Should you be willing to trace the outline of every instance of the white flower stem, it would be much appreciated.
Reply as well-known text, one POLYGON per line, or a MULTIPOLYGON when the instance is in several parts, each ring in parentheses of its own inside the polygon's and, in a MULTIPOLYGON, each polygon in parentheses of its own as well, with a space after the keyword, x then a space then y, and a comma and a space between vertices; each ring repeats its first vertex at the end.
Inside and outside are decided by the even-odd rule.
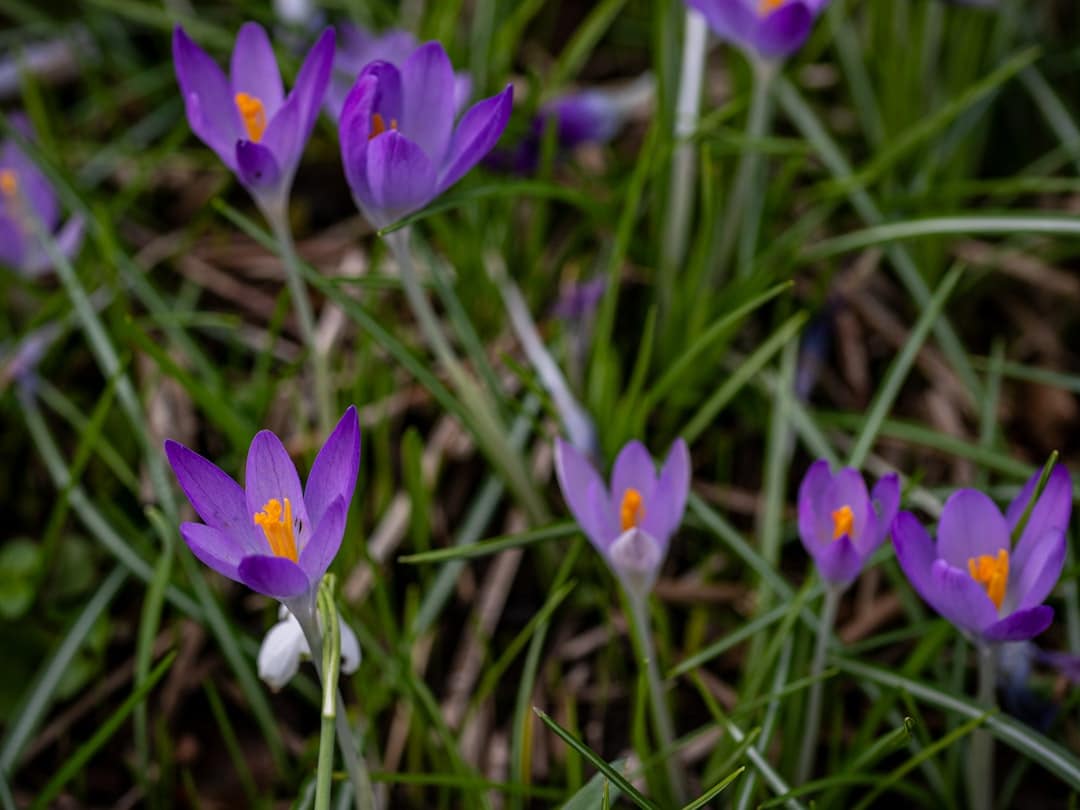
MULTIPOLYGON (((973 810, 991 810, 993 802, 994 766, 994 737, 985 727, 979 727, 972 733, 968 772, 970 805, 973 810)), ((991 645, 979 642, 976 646, 978 661, 977 701, 982 710, 991 711, 996 707, 995 691, 996 687, 996 671, 994 649, 991 645)))
POLYGON ((647 607, 647 594, 640 594, 624 588, 631 608, 632 624, 638 640, 639 654, 643 659, 650 696, 650 703, 657 734, 664 754, 664 761, 670 786, 680 807, 688 798, 678 753, 675 749, 675 736, 673 720, 666 698, 663 682, 658 667, 647 607))
POLYGON ((263 208, 263 212, 279 245, 290 293, 300 326, 301 335, 310 358, 315 389, 315 403, 318 425, 325 436, 334 427, 332 393, 327 356, 318 344, 312 305, 303 280, 302 272, 285 206, 263 208))
POLYGON ((839 587, 830 584, 826 587, 810 671, 811 684, 809 693, 807 714, 795 781, 796 786, 804 784, 811 776, 820 728, 824 684, 821 678, 825 665, 829 639, 834 627, 842 591, 839 587))

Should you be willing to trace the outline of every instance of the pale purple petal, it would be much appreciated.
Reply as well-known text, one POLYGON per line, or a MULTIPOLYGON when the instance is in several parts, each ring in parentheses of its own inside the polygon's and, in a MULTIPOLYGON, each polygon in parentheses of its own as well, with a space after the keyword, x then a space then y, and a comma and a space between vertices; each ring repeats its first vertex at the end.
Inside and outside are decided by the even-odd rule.
POLYGON ((315 529, 300 552, 299 563, 311 582, 316 584, 329 567, 337 553, 342 542, 347 520, 347 504, 344 498, 338 496, 324 511, 322 520, 316 524, 315 529))
POLYGON ((471 75, 466 71, 459 71, 454 74, 454 118, 467 106, 472 94, 473 89, 471 75))
POLYGON ((388 129, 393 128, 394 122, 401 122, 403 107, 403 84, 401 74, 398 68, 389 62, 379 61, 370 64, 362 71, 359 78, 373 77, 376 81, 374 98, 371 105, 371 115, 378 114, 382 117, 384 126, 388 129))
POLYGON ((1015 557, 1011 561, 1007 600, 1021 610, 1042 604, 1052 591, 1060 577, 1064 566, 1066 554, 1066 535, 1061 529, 1049 529, 1043 537, 1031 544, 1032 549, 1025 559, 1022 567, 1016 563, 1015 557))
POLYGON ((434 166, 441 165, 447 150, 453 130, 455 111, 454 72, 448 56, 440 43, 433 41, 418 47, 401 67, 402 95, 402 108, 399 126, 402 133, 420 147, 434 166))
POLYGON ((607 557, 611 567, 631 592, 640 595, 648 594, 655 582, 664 558, 665 550, 655 538, 638 528, 631 528, 617 537, 608 550, 607 557))
POLYGON ((262 104, 268 121, 276 114, 284 99, 284 90, 275 54, 265 29, 256 22, 247 22, 239 29, 232 53, 230 75, 232 94, 245 93, 258 99, 262 104))
POLYGON ((1042 633, 1049 627, 1053 620, 1054 612, 1050 606, 1041 605, 1023 610, 1019 610, 1004 618, 991 624, 983 630, 981 635, 985 640, 993 642, 1011 642, 1028 640, 1042 633))
POLYGON ((678 528, 682 520, 690 488, 691 462, 688 449, 684 440, 680 438, 674 442, 664 463, 654 491, 647 505, 641 525, 641 529, 656 539, 660 546, 665 549, 671 536, 678 528))
POLYGON ((180 533, 183 539, 196 558, 212 569, 232 580, 239 581, 238 567, 239 562, 252 551, 238 543, 232 534, 228 534, 204 524, 187 522, 180 525, 180 533))
POLYGON ((648 451, 640 441, 634 440, 623 447, 616 459, 612 471, 610 492, 612 505, 617 513, 627 491, 634 488, 641 497, 642 506, 647 514, 652 508, 653 495, 657 485, 657 478, 654 461, 648 451))
POLYGON ((417 145, 396 131, 388 130, 370 140, 367 156, 367 177, 372 199, 372 210, 364 211, 374 226, 381 228, 391 224, 407 215, 423 208, 436 195, 436 172, 431 162, 417 145))
POLYGON ((367 153, 370 140, 372 111, 378 88, 377 79, 373 76, 362 76, 356 82, 346 99, 340 118, 339 135, 343 164, 347 181, 360 209, 369 206, 373 203, 367 179, 367 153))
POLYGON ((891 529, 894 547, 899 565, 915 591, 928 603, 935 606, 931 576, 931 570, 937 557, 935 546, 929 534, 916 517, 911 512, 901 511, 894 520, 891 529))
POLYGON ((711 29, 720 39, 734 43, 743 47, 752 47, 754 35, 761 20, 746 0, 685 0, 686 5, 701 12, 711 29))
POLYGON ((237 173, 242 183, 253 192, 276 188, 281 178, 281 169, 272 150, 263 144, 241 139, 236 145, 236 159, 237 173))
MULTIPOLYGON (((832 530, 833 522, 832 514, 845 507, 851 510, 853 520, 850 535, 853 542, 864 555, 868 552, 863 549, 863 541, 867 534, 876 536, 876 521, 864 480, 860 472, 847 466, 839 470, 834 476, 823 497, 823 504, 832 530)), ((836 532, 830 531, 830 538, 836 532)))
POLYGON ((243 127, 227 78, 216 62, 192 41, 181 28, 177 27, 174 32, 173 43, 174 66, 184 102, 189 123, 196 135, 215 151, 226 165, 235 169, 234 144, 243 134, 243 127))
POLYGON ((753 46, 758 53, 767 58, 786 57, 801 47, 809 35, 814 19, 811 9, 801 2, 794 0, 770 13, 761 20, 753 39, 753 46))
POLYGON ((968 561, 984 555, 996 556, 1000 549, 1010 550, 1009 530, 1004 518, 992 500, 982 492, 972 489, 961 489, 951 495, 944 505, 938 528, 938 555, 952 566, 963 571, 968 570, 968 561))
POLYGON ((238 567, 238 579, 248 587, 269 597, 281 600, 297 597, 311 589, 313 585, 298 564, 284 557, 264 555, 256 555, 243 558, 238 567))
MULTIPOLYGON (((255 435, 249 449, 246 465, 245 480, 247 508, 250 522, 256 513, 262 512, 269 500, 290 501, 294 525, 294 533, 298 547, 302 547, 304 538, 313 528, 310 524, 296 468, 279 438, 272 431, 264 430, 255 435)), ((263 538, 264 552, 269 549, 269 543, 263 538)))
POLYGON ((15 269, 22 269, 25 252, 24 236, 20 227, 10 218, 0 213, 0 263, 15 269))
POLYGON ((965 566, 964 570, 952 566, 942 559, 938 559, 932 565, 930 575, 930 585, 933 597, 931 604, 946 618, 955 625, 972 633, 978 634, 997 621, 997 609, 984 588, 970 576, 965 566))
POLYGON ((809 553, 814 554, 816 546, 824 545, 832 541, 833 530, 831 517, 825 503, 825 495, 831 485, 832 479, 828 460, 818 460, 809 467, 801 482, 798 497, 798 523, 800 539, 809 553))
POLYGON ((309 516, 315 527, 319 526, 326 510, 335 500, 342 499, 346 505, 352 500, 359 468, 361 441, 357 412, 355 406, 350 406, 343 415, 317 455, 306 483, 304 497, 309 516))
MULTIPOLYGON (((1049 476, 1045 487, 1033 509, 1023 532, 1016 544, 1012 560, 1014 566, 1022 568, 1037 543, 1052 530, 1065 531, 1069 525, 1072 503, 1072 487, 1069 473, 1065 465, 1055 465, 1049 476)), ((1010 504, 1006 513, 1006 518, 1010 532, 1015 529, 1033 493, 1041 473, 1040 469, 1029 479, 1021 492, 1010 504)))
POLYGON ((512 109, 513 89, 509 84, 502 93, 479 102, 467 111, 453 133, 439 179, 439 191, 444 191, 458 181, 492 149, 505 129, 512 109))
POLYGON ((555 456, 556 475, 564 498, 571 512, 589 539, 602 551, 619 535, 618 524, 613 515, 605 485, 596 471, 585 457, 573 445, 561 439, 556 439, 555 456))
POLYGON ((899 510, 901 492, 899 478, 895 473, 891 473, 878 480, 871 493, 872 505, 876 515, 877 536, 864 553, 874 550, 883 543, 899 510))
POLYGON ((298 124, 299 142, 304 145, 310 137, 325 97, 330 80, 334 57, 335 37, 334 29, 327 27, 308 53, 297 76, 295 84, 289 95, 289 100, 295 99, 298 105, 298 124))
POLYGON ((812 552, 822 578, 828 582, 838 585, 846 586, 856 579, 861 570, 864 559, 849 536, 845 534, 839 538, 826 544, 818 546, 812 552))

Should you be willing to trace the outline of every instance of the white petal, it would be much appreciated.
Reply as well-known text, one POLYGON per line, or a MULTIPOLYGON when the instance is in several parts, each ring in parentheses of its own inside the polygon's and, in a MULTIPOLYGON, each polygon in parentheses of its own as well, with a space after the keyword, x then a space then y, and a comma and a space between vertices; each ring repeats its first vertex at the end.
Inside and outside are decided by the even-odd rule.
POLYGON ((260 648, 257 660, 258 674, 275 692, 284 687, 298 671, 301 655, 309 654, 308 646, 298 622, 290 613, 287 619, 274 625, 267 633, 260 648))
POLYGON ((355 634, 351 629, 339 616, 339 620, 341 640, 341 673, 350 674, 356 671, 361 660, 361 653, 358 641, 355 634))

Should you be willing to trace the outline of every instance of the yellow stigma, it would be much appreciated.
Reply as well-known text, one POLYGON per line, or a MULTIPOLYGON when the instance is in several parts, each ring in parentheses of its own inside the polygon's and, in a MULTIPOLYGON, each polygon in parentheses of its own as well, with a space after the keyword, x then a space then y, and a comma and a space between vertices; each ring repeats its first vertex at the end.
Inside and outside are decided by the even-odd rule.
POLYGON ((624 493, 620 507, 620 519, 622 532, 639 525, 644 516, 644 511, 642 503, 642 498, 638 490, 629 487, 624 493))
POLYGON ((13 169, 2 169, 0 172, 0 194, 9 199, 14 199, 18 191, 18 184, 17 177, 13 169))
POLYGON ((1000 610, 1006 591, 1009 572, 1009 552, 1005 549, 1000 549, 996 556, 982 555, 976 558, 968 558, 968 569, 971 576, 974 580, 985 587, 988 595, 996 608, 1000 610))
POLYGON ((854 515, 852 510, 849 505, 845 505, 831 513, 832 520, 834 525, 833 540, 837 540, 846 535, 850 535, 852 531, 854 523, 854 515))
POLYGON ((259 144, 267 126, 265 110, 262 101, 254 96, 242 92, 235 95, 235 102, 242 119, 250 141, 259 144))
POLYGON ((758 7, 758 12, 759 16, 766 16, 784 4, 785 0, 759 0, 758 7))
POLYGON ((284 510, 281 501, 274 499, 267 501, 262 511, 254 515, 254 523, 262 529, 274 555, 287 558, 295 562, 298 560, 292 517, 291 503, 288 498, 284 498, 284 510))
MULTIPOLYGON (((373 113, 371 121, 371 126, 369 136, 369 140, 373 139, 387 130, 384 117, 379 113, 373 113)), ((397 131, 398 126, 397 119, 391 119, 390 129, 397 131)))

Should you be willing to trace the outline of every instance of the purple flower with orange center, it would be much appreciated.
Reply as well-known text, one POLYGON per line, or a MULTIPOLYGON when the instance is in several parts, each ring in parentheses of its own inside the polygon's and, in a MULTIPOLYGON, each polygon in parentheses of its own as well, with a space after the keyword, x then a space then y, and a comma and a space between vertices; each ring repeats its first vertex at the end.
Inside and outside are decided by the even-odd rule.
POLYGON ((1014 546, 1011 539, 1034 492, 1041 474, 1036 472, 1003 515, 988 495, 973 489, 958 490, 946 501, 939 521, 936 544, 913 514, 902 511, 893 523, 893 539, 900 566, 916 591, 937 612, 979 642, 1025 641, 1043 632, 1053 620, 1053 609, 1043 603, 1061 576, 1066 554, 1066 532, 1071 513, 1072 497, 1070 475, 1064 466, 1055 465, 1014 546))
POLYGON ((833 475, 827 461, 819 460, 810 467, 801 483, 798 496, 798 520, 799 534, 805 549, 814 560, 823 579, 834 586, 845 587, 856 579, 869 556, 883 543, 899 507, 900 497, 899 478, 893 473, 878 480, 872 492, 868 492, 862 475, 854 468, 842 468, 833 475))
POLYGON ((188 121, 194 133, 232 169, 262 208, 277 212, 284 208, 298 164, 324 100, 334 56, 334 31, 328 28, 309 51, 290 93, 286 96, 276 58, 265 30, 251 21, 241 27, 232 53, 229 76, 177 26, 173 36, 174 67, 184 100, 188 121))
POLYGON ((779 59, 789 56, 801 47, 808 37, 816 18, 827 4, 829 0, 684 0, 688 6, 697 10, 704 16, 710 28, 719 38, 766 59, 779 59))
POLYGON ((400 66, 384 61, 371 62, 362 71, 347 98, 340 118, 340 141, 346 177, 357 206, 372 225, 381 229, 422 208, 457 182, 491 150, 506 127, 512 105, 512 87, 471 107, 456 125, 455 75, 447 54, 438 42, 429 42, 416 49, 400 66))
POLYGON ((557 438, 555 452, 556 473, 564 497, 572 513, 589 540, 602 555, 630 593, 641 596, 651 590, 667 551, 670 538, 681 522, 689 492, 691 471, 689 453, 685 442, 680 438, 673 444, 658 476, 652 457, 640 442, 632 441, 621 450, 613 466, 610 490, 586 457, 569 442, 557 438))
POLYGON ((165 452, 183 491, 203 523, 187 522, 180 526, 181 535, 195 556, 215 571, 262 594, 280 600, 294 612, 310 613, 304 601, 312 597, 341 545, 359 467, 360 433, 356 408, 349 407, 317 455, 303 490, 294 464, 277 435, 261 430, 252 440, 247 457, 244 488, 214 464, 176 441, 165 441, 165 452))

